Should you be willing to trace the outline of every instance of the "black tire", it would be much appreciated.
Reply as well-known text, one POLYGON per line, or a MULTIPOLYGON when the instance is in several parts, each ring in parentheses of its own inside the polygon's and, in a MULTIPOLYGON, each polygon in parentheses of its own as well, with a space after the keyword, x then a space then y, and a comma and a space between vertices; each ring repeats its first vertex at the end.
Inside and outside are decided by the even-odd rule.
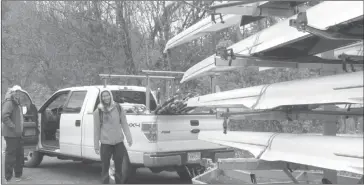
POLYGON ((41 152, 35 151, 30 151, 28 155, 23 157, 25 158, 24 161, 24 166, 28 168, 34 168, 39 166, 43 159, 43 155, 44 156, 41 152))
POLYGON ((136 172, 136 167, 131 164, 127 153, 126 151, 123 158, 122 169, 122 177, 121 182, 124 184, 128 182, 131 177, 135 176, 136 172))

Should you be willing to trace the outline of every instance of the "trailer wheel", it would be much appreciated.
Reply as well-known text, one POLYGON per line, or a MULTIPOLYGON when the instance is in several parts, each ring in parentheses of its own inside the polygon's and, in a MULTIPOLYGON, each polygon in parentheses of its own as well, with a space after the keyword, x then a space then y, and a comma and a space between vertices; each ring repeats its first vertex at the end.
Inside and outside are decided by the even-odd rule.
POLYGON ((24 166, 30 168, 34 168, 38 166, 39 166, 43 159, 43 154, 37 151, 29 151, 24 157, 24 166))
MULTIPOLYGON (((122 165, 122 176, 121 183, 123 184, 127 183, 130 178, 136 174, 136 167, 135 167, 131 164, 128 156, 126 151, 126 153, 124 155, 122 165)), ((114 178, 115 172, 115 164, 112 158, 111 158, 110 162, 109 175, 111 180, 115 182, 115 176, 114 178)))

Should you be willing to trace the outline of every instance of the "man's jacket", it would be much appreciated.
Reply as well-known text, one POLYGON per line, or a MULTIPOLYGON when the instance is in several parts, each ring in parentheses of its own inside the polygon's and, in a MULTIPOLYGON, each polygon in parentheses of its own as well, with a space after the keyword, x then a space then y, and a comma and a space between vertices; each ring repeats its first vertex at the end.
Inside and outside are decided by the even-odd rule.
POLYGON ((22 135, 22 130, 23 124, 22 126, 23 118, 22 109, 18 102, 13 98, 12 94, 8 93, 5 97, 5 99, 3 103, 2 104, 2 117, 1 115, 2 123, 2 136, 7 137, 21 137, 22 135))

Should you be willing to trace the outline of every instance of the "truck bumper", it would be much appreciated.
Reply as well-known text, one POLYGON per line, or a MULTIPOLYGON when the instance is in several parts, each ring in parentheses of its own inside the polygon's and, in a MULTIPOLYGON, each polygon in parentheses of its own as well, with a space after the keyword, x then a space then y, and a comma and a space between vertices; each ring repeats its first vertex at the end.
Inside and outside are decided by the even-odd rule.
POLYGON ((180 166, 192 164, 199 164, 201 160, 197 161, 188 161, 188 153, 193 152, 201 152, 201 158, 209 158, 213 160, 213 161, 217 161, 218 158, 232 158, 236 155, 235 154, 234 150, 220 149, 218 150, 212 150, 194 151, 190 151, 168 152, 146 153, 145 152, 143 156, 144 166, 147 167, 157 167, 176 166, 180 166))

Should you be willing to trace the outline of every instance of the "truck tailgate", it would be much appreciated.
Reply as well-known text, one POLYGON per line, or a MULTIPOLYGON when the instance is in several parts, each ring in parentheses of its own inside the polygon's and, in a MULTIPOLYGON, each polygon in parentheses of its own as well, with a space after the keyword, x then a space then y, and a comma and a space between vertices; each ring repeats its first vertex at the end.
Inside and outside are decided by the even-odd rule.
POLYGON ((184 151, 209 149, 213 149, 226 148, 226 146, 215 144, 200 140, 198 140, 198 136, 200 132, 209 131, 219 131, 223 132, 223 120, 216 119, 216 115, 211 115, 204 114, 206 115, 158 115, 157 121, 158 125, 158 139, 157 146, 159 151, 184 151))

